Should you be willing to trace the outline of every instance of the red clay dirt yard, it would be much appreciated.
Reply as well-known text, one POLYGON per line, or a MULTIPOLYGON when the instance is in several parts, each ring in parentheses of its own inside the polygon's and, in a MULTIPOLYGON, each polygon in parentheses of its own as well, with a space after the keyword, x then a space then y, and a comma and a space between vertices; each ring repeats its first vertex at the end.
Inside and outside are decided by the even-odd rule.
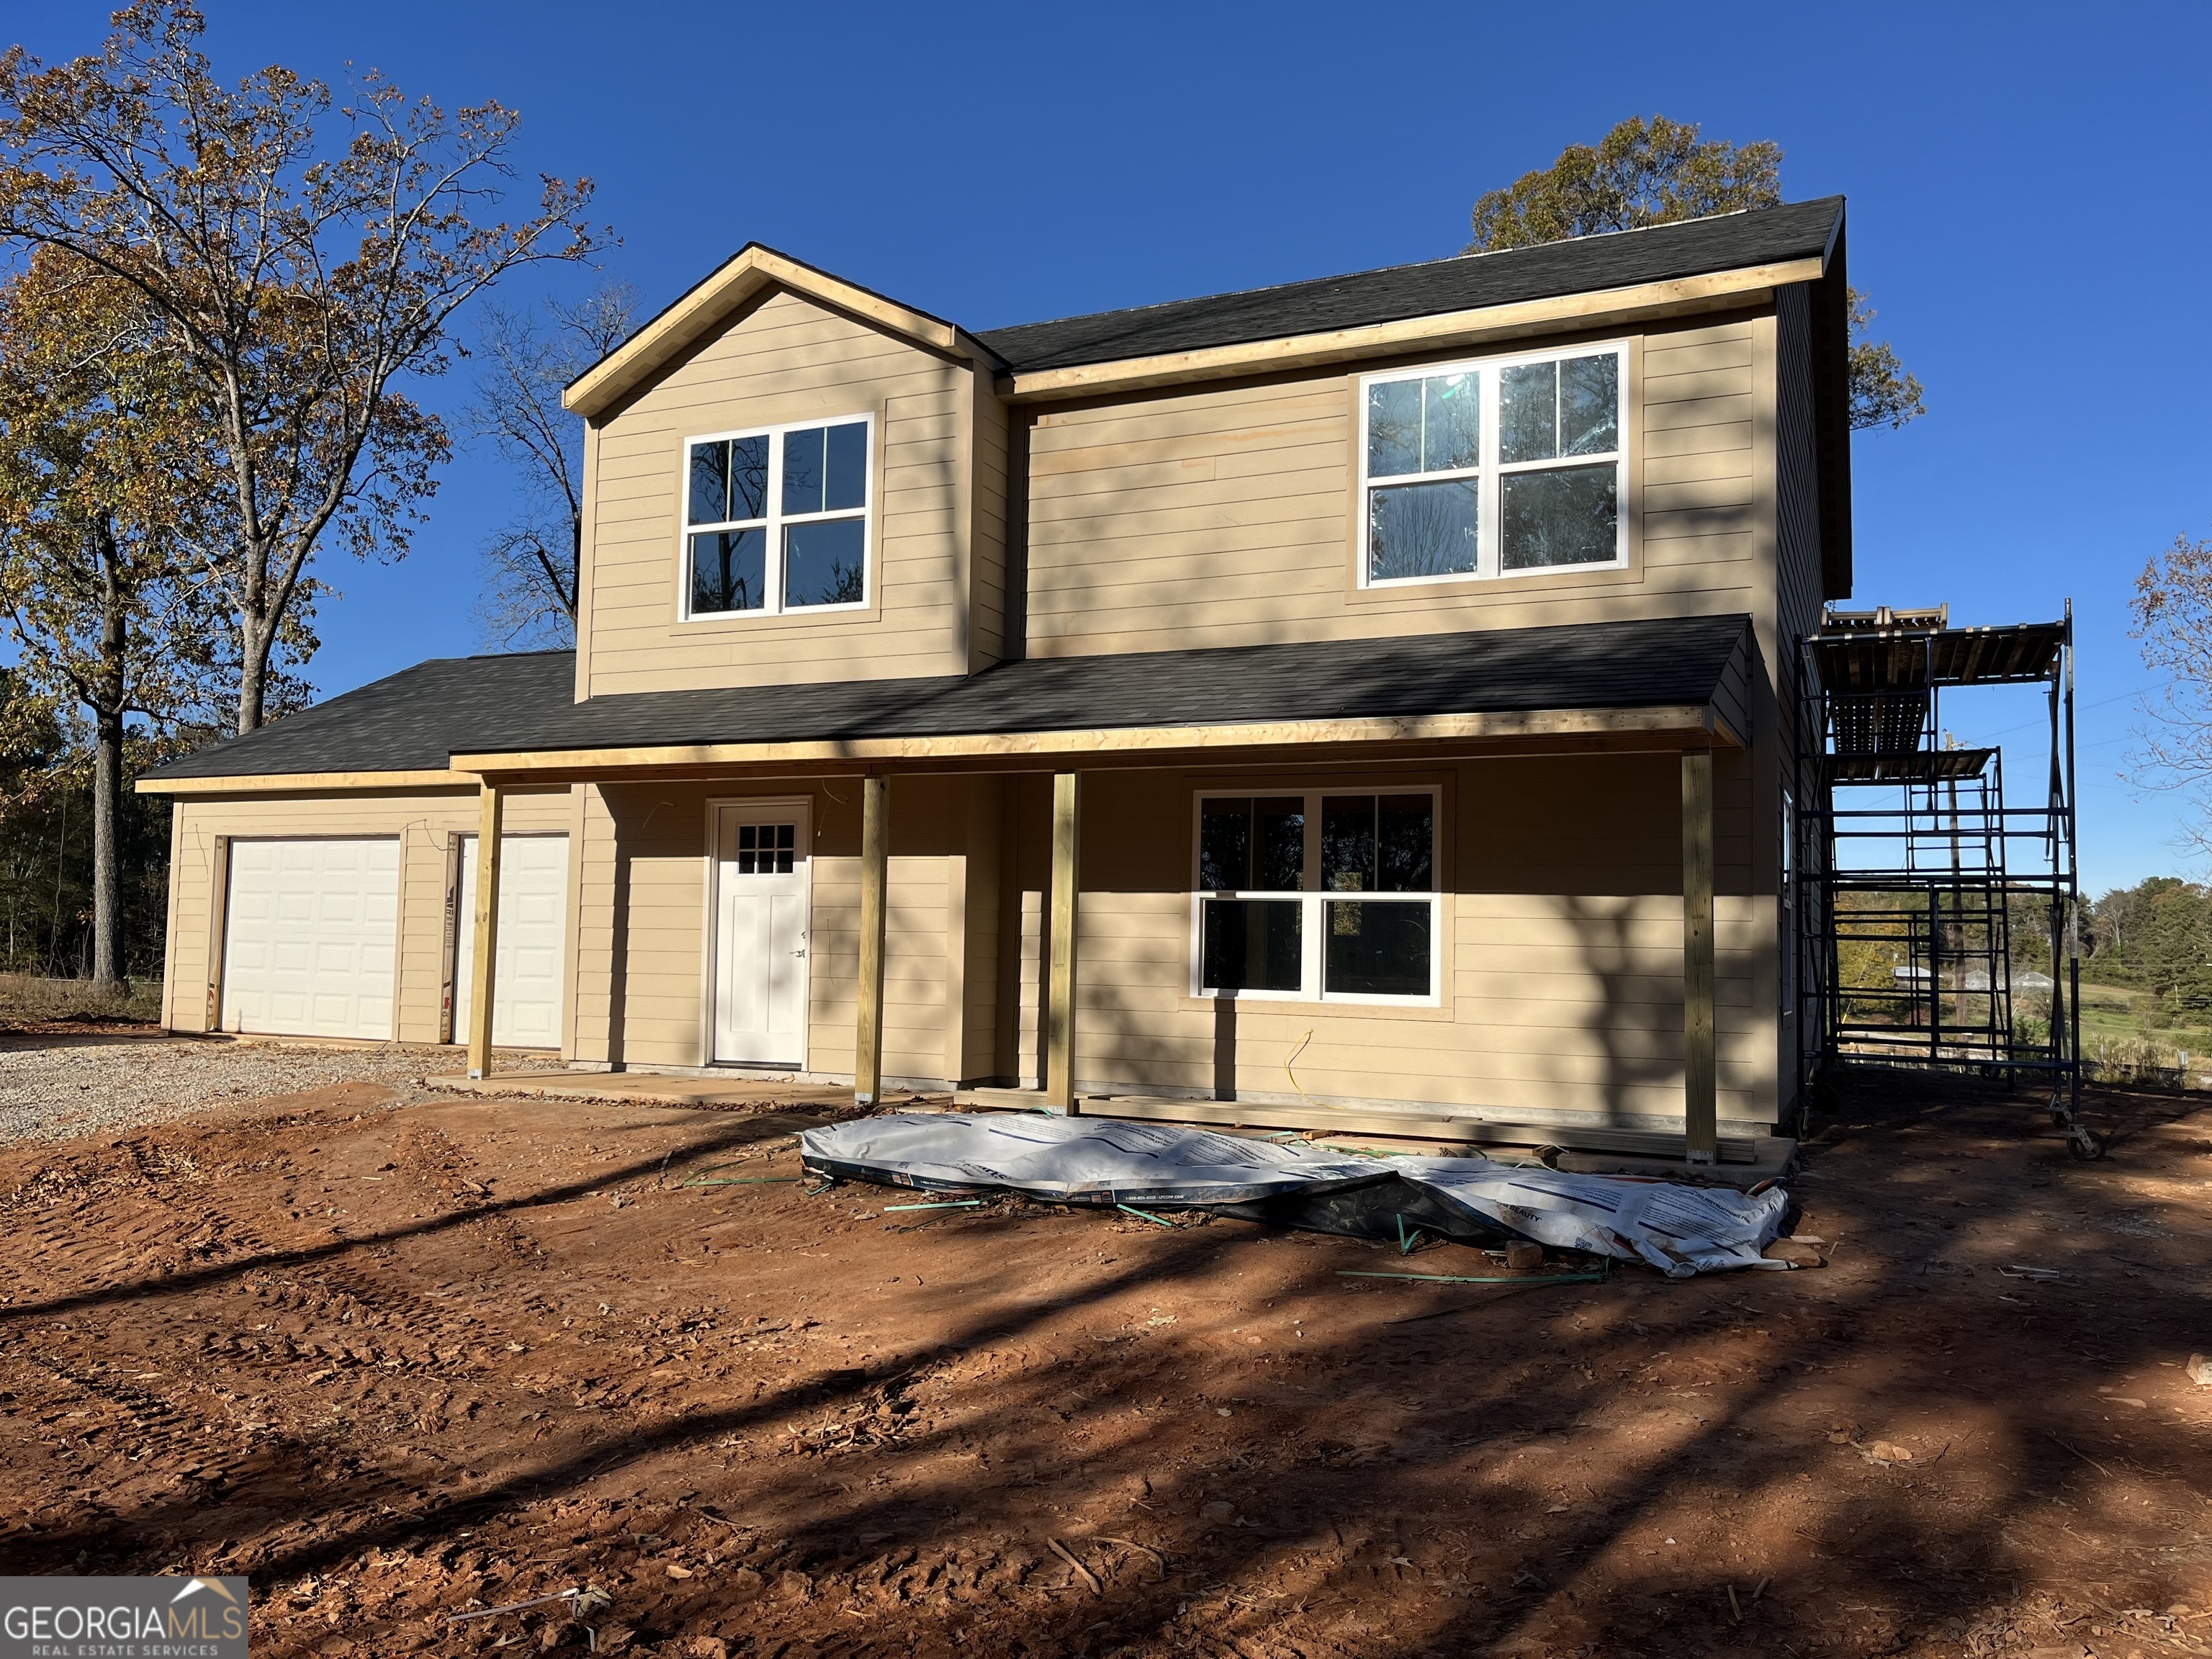
MULTIPOLYGON (((1340 1277, 1347 1271, 1499 1272, 1481 1253, 1278 1233, 1228 1220, 1175 1225, 1017 1203, 912 1212, 917 1194, 850 1185, 809 1196, 793 1138, 827 1110, 787 1092, 740 1111, 441 1096, 391 1079, 388 1050, 368 1079, 202 1107, 172 1121, 0 1149, 9 1253, 0 1291, 0 1558, 14 1573, 233 1571, 252 1578, 255 1652, 278 1656, 565 1650, 671 1656, 1204 1655, 2159 1655, 2212 1652, 2212 1395, 2185 1371, 2192 1350, 2210 1348, 2212 1122, 2193 1097, 2104 1095, 2093 1103, 2111 1156, 2076 1163, 2030 1101, 1939 1085, 1861 1094, 1810 1146, 1796 1188, 1826 1267, 1672 1281, 1631 1267, 1601 1284, 1460 1286, 1340 1277)), ((149 1048, 184 1098, 228 1044, 149 1048)), ((78 1038, 32 1038, 50 1066, 78 1038)))

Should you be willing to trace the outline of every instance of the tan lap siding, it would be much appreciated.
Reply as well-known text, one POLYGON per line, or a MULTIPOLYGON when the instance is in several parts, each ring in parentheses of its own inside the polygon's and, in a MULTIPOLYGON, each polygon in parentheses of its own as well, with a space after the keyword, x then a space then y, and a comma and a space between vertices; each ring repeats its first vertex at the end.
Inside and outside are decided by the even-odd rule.
MULTIPOLYGON (((445 968, 446 875, 449 838, 476 830, 478 798, 471 791, 434 793, 185 800, 177 805, 172 872, 172 984, 164 989, 173 1030, 207 1030, 210 947, 221 917, 220 897, 213 891, 216 838, 397 838, 400 844, 396 1012, 397 1037, 409 1042, 435 1042, 441 1038, 445 968)), ((569 794, 565 790, 511 794, 505 817, 508 834, 567 833, 570 826, 569 794)))
MULTIPOLYGON (((964 672, 969 665, 968 549, 983 498, 977 488, 975 375, 970 371, 786 293, 773 296, 601 424, 596 441, 590 572, 588 694, 964 672), (872 507, 871 605, 864 611, 678 622, 682 476, 686 438, 866 412, 878 417, 872 507)), ((998 442, 996 493, 1003 496, 1003 430, 998 442)))
MULTIPOLYGON (((707 933, 709 803, 756 798, 807 797, 812 830, 806 1071, 849 1075, 857 1017, 860 783, 846 780, 730 784, 604 785, 587 792, 580 903, 585 921, 578 967, 578 1058, 591 1062, 642 1066, 708 1065, 707 933)), ((949 895, 965 823, 965 780, 900 779, 894 781, 886 964, 885 1070, 895 1076, 939 1080, 946 1073, 949 895)))
POLYGON ((1030 441, 1029 564, 1030 649, 1040 656, 1236 645, 1291 639, 1361 637, 1757 609, 1758 446, 1772 442, 1756 421, 1755 319, 1747 317, 1640 336, 1630 357, 1632 568, 1362 591, 1355 586, 1357 375, 1322 374, 1160 395, 1040 415, 1030 441))
MULTIPOLYGON (((1443 1006, 1431 1008, 1241 1000, 1232 1009, 1188 995, 1190 802, 1194 790, 1309 787, 1310 778, 1100 774, 1086 781, 1077 1074, 1086 1088, 1210 1093, 1227 1084, 1244 1097, 1413 1102, 1499 1113, 1559 1113, 1585 1120, 1680 1119, 1682 1097, 1682 966, 1679 769, 1672 756, 1468 763, 1402 776, 1403 782, 1445 784, 1443 1006)), ((1772 951, 1771 913, 1745 891, 1750 862, 1748 766, 1724 757, 1717 782, 1717 988, 1722 1117, 1738 1123, 1772 1121, 1775 1026, 1757 990, 1759 953, 1772 951)), ((1021 1049, 1024 1074, 1035 1075, 1036 990, 1042 959, 1039 856, 1028 848, 1023 868, 1021 1049)), ((1392 774, 1344 775, 1343 788, 1388 787, 1392 774)))

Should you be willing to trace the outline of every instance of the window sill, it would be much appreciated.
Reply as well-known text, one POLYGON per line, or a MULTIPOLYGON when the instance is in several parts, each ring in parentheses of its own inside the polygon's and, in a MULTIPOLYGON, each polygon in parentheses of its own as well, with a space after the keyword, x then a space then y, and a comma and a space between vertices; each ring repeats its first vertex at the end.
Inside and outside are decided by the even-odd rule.
POLYGON ((1404 579, 1380 583, 1359 584, 1355 569, 1349 597, 1354 604, 1385 604, 1411 599, 1430 601, 1443 598, 1473 598, 1487 594, 1641 584, 1644 572, 1636 561, 1626 563, 1548 568, 1486 576, 1449 576, 1404 579))
POLYGON ((1438 1003, 1367 1002, 1341 998, 1322 1000, 1296 997, 1242 998, 1194 997, 1186 994, 1179 1001, 1179 1012, 1214 1016, 1224 1003, 1232 1004, 1242 1013, 1300 1018, 1344 1016, 1372 1018, 1454 1022, 1457 1016, 1449 996, 1438 1003))
POLYGON ((760 611, 714 613, 675 618, 671 627, 678 633, 735 632, 775 624, 788 626, 824 625, 881 619, 881 607, 873 602, 860 605, 814 607, 778 611, 760 611))

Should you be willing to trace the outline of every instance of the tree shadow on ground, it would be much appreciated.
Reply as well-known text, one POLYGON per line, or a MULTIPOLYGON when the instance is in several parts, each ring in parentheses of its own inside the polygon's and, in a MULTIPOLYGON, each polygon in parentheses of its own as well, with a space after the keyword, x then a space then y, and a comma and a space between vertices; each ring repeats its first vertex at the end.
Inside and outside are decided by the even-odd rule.
MULTIPOLYGON (((1638 1654, 1982 1652, 2122 1630, 2148 1654, 2164 1637, 2127 1611, 2208 1601, 2207 1567, 2187 1545, 2209 1448, 2165 1364, 2203 1317, 2204 1243, 2171 1222, 2176 1174, 2198 1185, 2212 1138, 2186 1098, 2102 1097, 2113 1158, 2075 1164, 2027 1097, 1883 1079, 1845 1097, 1809 1148, 1799 1193, 1833 1261, 1824 1271, 1505 1289, 1342 1279, 1378 1248, 1228 1223, 1160 1229, 1125 1218, 1019 1208, 909 1221, 880 1213, 881 1191, 640 1192, 630 1231, 583 1206, 653 1164, 644 1157, 434 1222, 8 1309, 11 1410, 102 1401, 117 1421, 73 1453, 86 1508, 63 1509, 8 1455, 6 1553, 27 1571, 145 1570, 180 1562, 251 1572, 270 1652, 477 1651, 518 1628, 514 1619, 442 1627, 440 1614, 593 1582, 612 1591, 609 1638, 633 1651, 782 1653, 1638 1654), (315 1352, 272 1361, 198 1349, 198 1395, 111 1376, 194 1325, 225 1329, 283 1309, 310 1329, 431 1349, 425 1368, 370 1358, 305 1385, 315 1352), (131 1413, 278 1412, 303 1387, 316 1407, 270 1440, 149 1487, 112 1451, 131 1413), (538 1354, 487 1368, 435 1358, 450 1343, 496 1354, 510 1340, 538 1354), (82 1352, 58 1328, 105 1321, 82 1352), (587 1314, 644 1297, 653 1314, 587 1314)), ((766 1121, 665 1131, 678 1170, 788 1133, 766 1121)), ((1484 1258, 1448 1246, 1406 1269, 1462 1273, 1484 1258)), ((98 1220, 98 1198, 40 1227, 98 1220)))

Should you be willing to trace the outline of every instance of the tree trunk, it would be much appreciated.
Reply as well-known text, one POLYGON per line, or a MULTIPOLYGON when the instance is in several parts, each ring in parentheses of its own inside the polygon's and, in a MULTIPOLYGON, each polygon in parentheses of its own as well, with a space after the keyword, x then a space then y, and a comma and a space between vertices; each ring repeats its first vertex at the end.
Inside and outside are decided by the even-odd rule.
POLYGON ((118 841, 123 799, 124 714, 128 691, 127 622, 124 606, 118 552, 111 530, 103 525, 95 535, 101 578, 102 615, 94 720, 95 731, 93 842, 93 979, 101 990, 120 991, 124 979, 122 917, 118 841))
POLYGON ((119 992, 124 986, 123 923, 119 873, 119 823, 123 805, 123 717, 119 712, 97 712, 94 799, 93 872, 93 977, 97 988, 119 992))
POLYGON ((236 732, 240 736, 253 732, 263 723, 267 668, 275 632, 273 623, 266 623, 249 613, 240 618, 240 674, 236 732))

